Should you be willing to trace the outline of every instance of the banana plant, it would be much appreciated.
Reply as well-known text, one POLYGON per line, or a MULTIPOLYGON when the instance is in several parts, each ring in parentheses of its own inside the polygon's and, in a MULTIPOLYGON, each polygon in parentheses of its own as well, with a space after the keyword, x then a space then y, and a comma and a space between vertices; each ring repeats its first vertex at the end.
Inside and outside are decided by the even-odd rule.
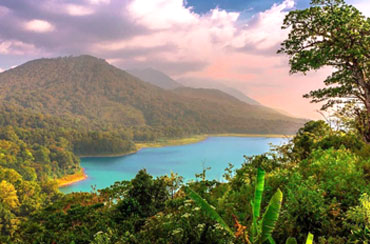
POLYGON ((252 210, 252 218, 251 235, 250 239, 251 243, 261 244, 267 241, 273 244, 275 242, 272 237, 272 233, 275 227, 280 211, 283 195, 279 188, 272 197, 261 219, 260 215, 261 209, 262 197, 264 189, 265 171, 259 168, 258 167, 257 173, 254 198, 251 202, 252 210))
POLYGON ((283 195, 279 188, 271 199, 262 217, 260 212, 264 187, 265 171, 258 169, 255 190, 254 198, 251 202, 252 208, 252 223, 250 237, 249 237, 246 226, 241 225, 235 215, 234 218, 235 225, 237 229, 235 234, 231 229, 219 215, 214 208, 196 193, 188 187, 185 188, 185 192, 198 206, 202 208, 207 215, 217 222, 229 233, 237 238, 242 237, 245 243, 250 244, 261 244, 268 241, 273 244, 276 243, 271 236, 276 224, 280 211, 283 195))

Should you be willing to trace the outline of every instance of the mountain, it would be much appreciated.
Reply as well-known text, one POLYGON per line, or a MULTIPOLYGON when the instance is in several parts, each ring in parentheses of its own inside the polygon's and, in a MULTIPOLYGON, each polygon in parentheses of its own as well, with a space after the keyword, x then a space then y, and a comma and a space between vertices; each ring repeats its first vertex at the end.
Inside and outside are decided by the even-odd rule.
MULTIPOLYGON (((262 106, 254 105, 247 104, 232 96, 217 89, 195 88, 185 87, 174 89, 174 92, 183 97, 185 97, 192 101, 199 106, 206 106, 210 109, 215 109, 211 111, 214 113, 220 113, 221 110, 224 113, 232 114, 237 118, 237 114, 241 114, 238 116, 248 119, 271 120, 280 120, 282 115, 282 114, 270 108, 262 106)), ((290 118, 286 116, 284 120, 291 121, 297 121, 297 119, 290 117, 290 118)))
POLYGON ((134 76, 135 76, 144 81, 162 88, 169 90, 185 86, 195 88, 206 88, 217 89, 222 91, 246 103, 254 105, 260 105, 259 102, 245 95, 245 94, 234 88, 226 86, 221 83, 213 81, 195 79, 193 78, 183 78, 176 81, 164 73, 160 71, 156 70, 152 68, 147 68, 145 69, 130 69, 126 71, 134 76))
POLYGON ((203 79, 191 78, 181 78, 177 80, 178 83, 184 86, 196 88, 206 88, 217 89, 222 91, 246 103, 254 105, 261 105, 259 102, 245 95, 245 94, 238 90, 234 88, 225 85, 219 82, 212 80, 203 79))
POLYGON ((183 86, 177 82, 167 75, 162 72, 159 71, 151 68, 147 68, 145 69, 131 69, 126 71, 134 76, 135 76, 144 81, 162 88, 165 89, 174 89, 183 86))
POLYGON ((282 133, 291 134, 301 127, 304 121, 261 108, 261 106, 250 105, 220 91, 204 89, 180 88, 173 90, 165 90, 141 80, 124 71, 109 64, 104 60, 89 56, 84 56, 34 60, 0 74, 0 104, 10 104, 37 113, 45 114, 56 117, 62 120, 69 119, 86 127, 96 130, 109 130, 109 128, 143 128, 146 132, 150 127, 151 133, 168 136, 175 136, 198 133, 221 133, 225 132, 246 133, 282 133))

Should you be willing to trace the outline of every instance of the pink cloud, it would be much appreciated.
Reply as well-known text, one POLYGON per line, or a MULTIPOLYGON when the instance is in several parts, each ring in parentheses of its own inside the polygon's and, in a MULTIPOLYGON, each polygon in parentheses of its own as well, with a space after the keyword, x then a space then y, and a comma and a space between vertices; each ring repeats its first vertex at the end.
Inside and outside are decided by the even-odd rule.
POLYGON ((69 4, 65 6, 65 10, 69 15, 76 16, 82 16, 89 15, 95 12, 94 11, 92 8, 90 8, 85 6, 73 4, 69 4))
POLYGON ((10 12, 11 11, 7 8, 3 6, 0 6, 0 17, 4 16, 10 12))
POLYGON ((41 33, 53 31, 54 30, 54 26, 50 23, 47 21, 38 19, 34 19, 34 20, 27 21, 24 25, 25 29, 29 31, 41 33))
POLYGON ((0 40, 0 54, 15 55, 35 54, 37 52, 37 48, 32 44, 30 44, 15 40, 8 40, 4 41, 0 40))
POLYGON ((109 4, 110 2, 110 0, 85 0, 90 4, 96 5, 105 4, 109 4))
POLYGON ((190 8, 185 8, 183 4, 183 0, 153 0, 149 1, 145 0, 133 0, 128 7, 128 11, 131 15, 137 22, 146 26, 152 29, 167 29, 172 27, 176 25, 181 25, 194 24, 198 21, 198 16, 192 12, 190 8))

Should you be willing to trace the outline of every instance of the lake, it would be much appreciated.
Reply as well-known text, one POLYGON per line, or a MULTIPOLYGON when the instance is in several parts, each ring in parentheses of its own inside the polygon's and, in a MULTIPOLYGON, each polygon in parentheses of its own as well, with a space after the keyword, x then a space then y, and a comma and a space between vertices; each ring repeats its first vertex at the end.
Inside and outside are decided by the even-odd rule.
POLYGON ((195 174, 202 172, 203 168, 212 167, 207 173, 207 179, 213 179, 222 180, 225 168, 231 163, 238 169, 244 161, 243 155, 249 156, 269 152, 270 144, 277 145, 281 145, 288 140, 283 138, 249 137, 210 137, 205 140, 197 143, 177 146, 168 146, 157 148, 145 148, 140 150, 134 154, 118 157, 93 157, 81 159, 81 166, 85 168, 85 172, 89 177, 85 180, 59 189, 65 193, 84 191, 83 192, 91 191, 92 184, 98 189, 104 188, 118 181, 133 179, 139 170, 145 168, 147 172, 154 176, 159 176, 168 174, 172 171, 184 177, 184 181, 195 179, 195 174))

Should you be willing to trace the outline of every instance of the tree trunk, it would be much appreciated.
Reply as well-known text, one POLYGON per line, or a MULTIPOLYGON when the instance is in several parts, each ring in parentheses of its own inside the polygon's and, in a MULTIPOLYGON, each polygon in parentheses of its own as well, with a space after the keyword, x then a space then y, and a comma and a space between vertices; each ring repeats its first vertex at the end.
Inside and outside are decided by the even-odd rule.
POLYGON ((361 124, 362 121, 362 131, 359 132, 363 135, 363 136, 366 143, 370 145, 370 86, 368 77, 363 69, 361 69, 356 72, 358 78, 359 86, 362 87, 364 94, 363 93, 365 110, 364 118, 359 118, 361 124))
POLYGON ((364 127, 365 127, 364 130, 364 138, 367 144, 370 144, 370 97, 366 102, 366 114, 365 119, 366 121, 364 127))

